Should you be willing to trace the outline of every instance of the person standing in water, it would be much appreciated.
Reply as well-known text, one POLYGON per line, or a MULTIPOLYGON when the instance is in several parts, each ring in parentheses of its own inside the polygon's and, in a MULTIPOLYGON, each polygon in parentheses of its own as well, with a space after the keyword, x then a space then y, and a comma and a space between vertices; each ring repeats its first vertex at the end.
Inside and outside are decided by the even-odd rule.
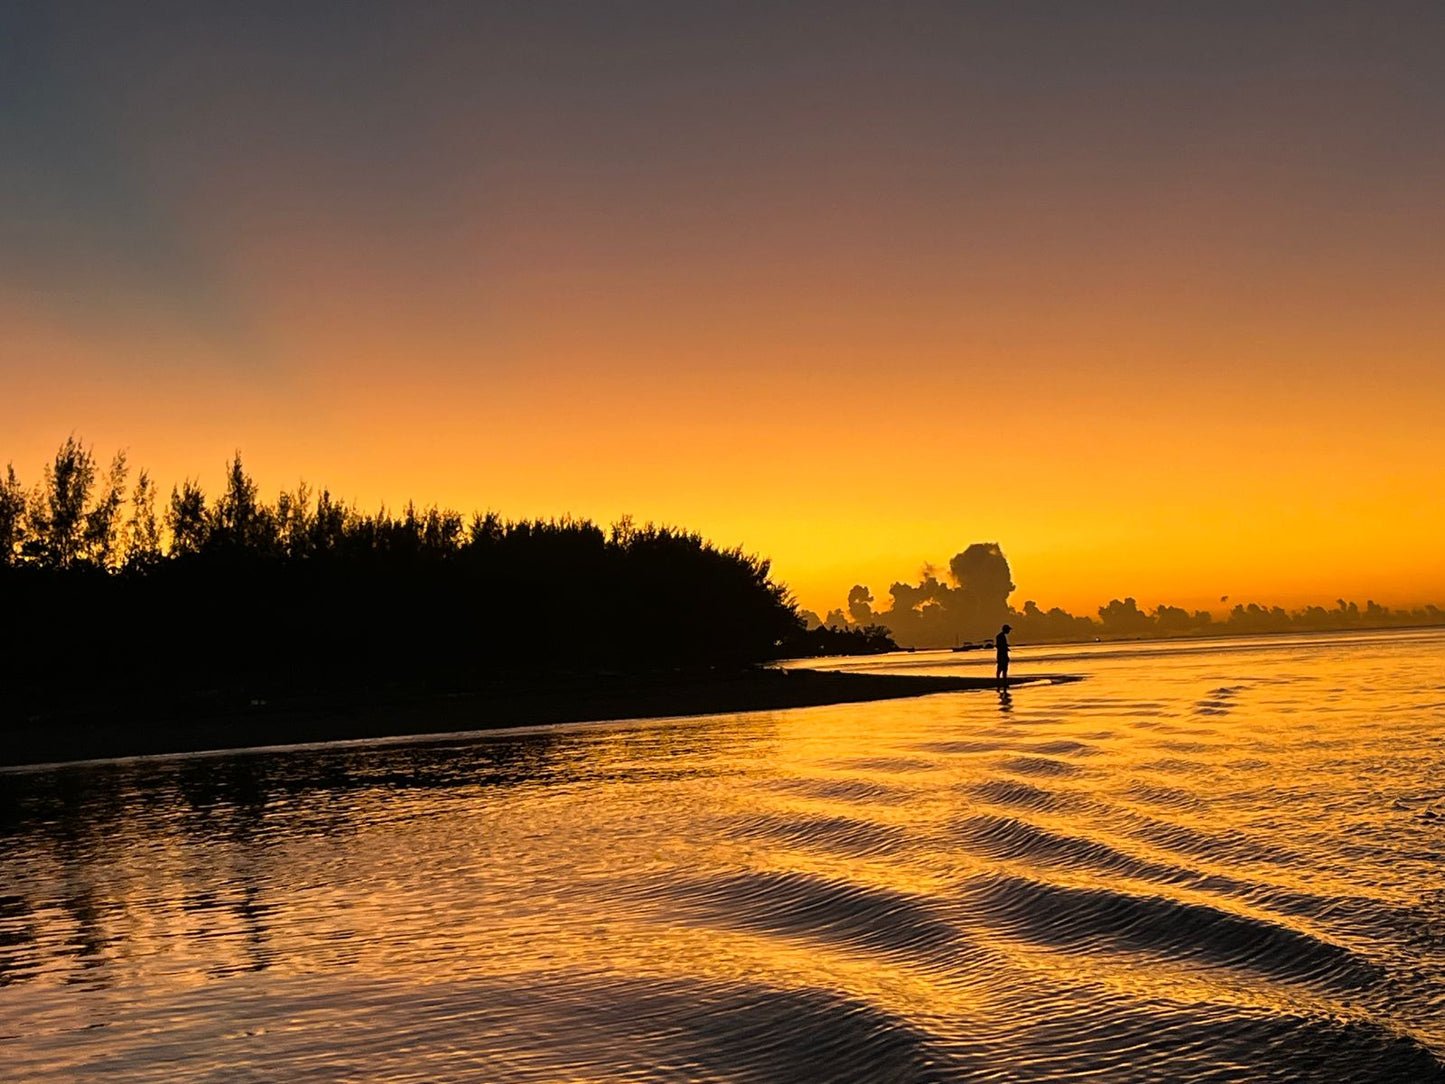
POLYGON ((995 642, 997 656, 996 679, 1001 685, 1006 683, 1008 674, 1009 662, 1009 644, 1007 635, 1011 630, 1010 624, 1004 624, 997 636, 995 642))

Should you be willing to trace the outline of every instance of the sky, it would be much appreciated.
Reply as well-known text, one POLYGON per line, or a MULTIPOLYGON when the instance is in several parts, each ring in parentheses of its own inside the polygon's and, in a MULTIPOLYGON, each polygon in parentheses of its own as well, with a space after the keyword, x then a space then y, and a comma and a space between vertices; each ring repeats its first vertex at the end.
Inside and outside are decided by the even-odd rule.
POLYGON ((768 556, 804 606, 825 612, 859 582, 880 593, 979 540, 1001 543, 1023 599, 1085 611, 1113 597, 1219 608, 1219 601, 1445 603, 1445 7, 1436 3, 590 3, 0 3, 0 456, 30 482, 69 433, 147 468, 165 485, 191 475, 213 490, 234 450, 268 492, 308 479, 368 508, 413 500, 505 514, 667 521, 768 556))

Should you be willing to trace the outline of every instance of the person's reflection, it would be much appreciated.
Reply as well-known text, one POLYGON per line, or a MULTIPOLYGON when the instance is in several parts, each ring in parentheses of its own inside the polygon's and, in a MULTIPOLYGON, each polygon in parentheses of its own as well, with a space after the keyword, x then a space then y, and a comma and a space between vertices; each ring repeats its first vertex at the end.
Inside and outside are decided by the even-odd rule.
POLYGON ((1008 686, 1002 686, 998 688, 999 702, 999 709, 1002 714, 1011 714, 1013 706, 1011 693, 1008 686))

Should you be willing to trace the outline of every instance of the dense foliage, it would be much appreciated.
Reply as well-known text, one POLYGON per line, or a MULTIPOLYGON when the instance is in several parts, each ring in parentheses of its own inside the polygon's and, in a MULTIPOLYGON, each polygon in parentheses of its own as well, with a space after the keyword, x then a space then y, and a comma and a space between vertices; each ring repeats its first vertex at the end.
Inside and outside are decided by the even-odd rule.
POLYGON ((494 514, 462 515, 435 507, 369 514, 303 486, 265 503, 237 455, 214 501, 190 480, 174 488, 158 510, 156 487, 143 471, 131 486, 123 455, 102 471, 85 445, 72 438, 61 447, 40 483, 27 491, 10 468, 0 487, 0 591, 6 711, 64 701, 186 690, 227 698, 296 694, 344 687, 453 689, 522 673, 748 664, 778 656, 803 630, 786 589, 770 579, 769 562, 737 549, 720 549, 690 531, 623 520, 607 530, 581 519, 506 521, 494 514))
POLYGON ((898 650, 899 646, 890 634, 889 630, 879 625, 857 626, 839 626, 817 625, 789 639, 789 653, 796 658, 875 654, 898 650))

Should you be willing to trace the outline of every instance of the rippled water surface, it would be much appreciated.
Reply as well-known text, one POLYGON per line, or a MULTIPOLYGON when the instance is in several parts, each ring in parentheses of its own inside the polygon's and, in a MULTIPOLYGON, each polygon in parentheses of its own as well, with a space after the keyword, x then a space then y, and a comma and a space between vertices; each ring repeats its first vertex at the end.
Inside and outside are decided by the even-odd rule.
MULTIPOLYGON (((1085 674, 1085 681, 859 705, 481 737, 429 745, 361 745, 139 761, 0 774, 0 1071, 4 1080, 827 1081, 1445 1081, 1445 635, 1400 633, 1296 640, 1017 649, 1014 671, 1085 674)), ((944 653, 865 660, 858 667, 975 672, 986 660, 944 653)))

